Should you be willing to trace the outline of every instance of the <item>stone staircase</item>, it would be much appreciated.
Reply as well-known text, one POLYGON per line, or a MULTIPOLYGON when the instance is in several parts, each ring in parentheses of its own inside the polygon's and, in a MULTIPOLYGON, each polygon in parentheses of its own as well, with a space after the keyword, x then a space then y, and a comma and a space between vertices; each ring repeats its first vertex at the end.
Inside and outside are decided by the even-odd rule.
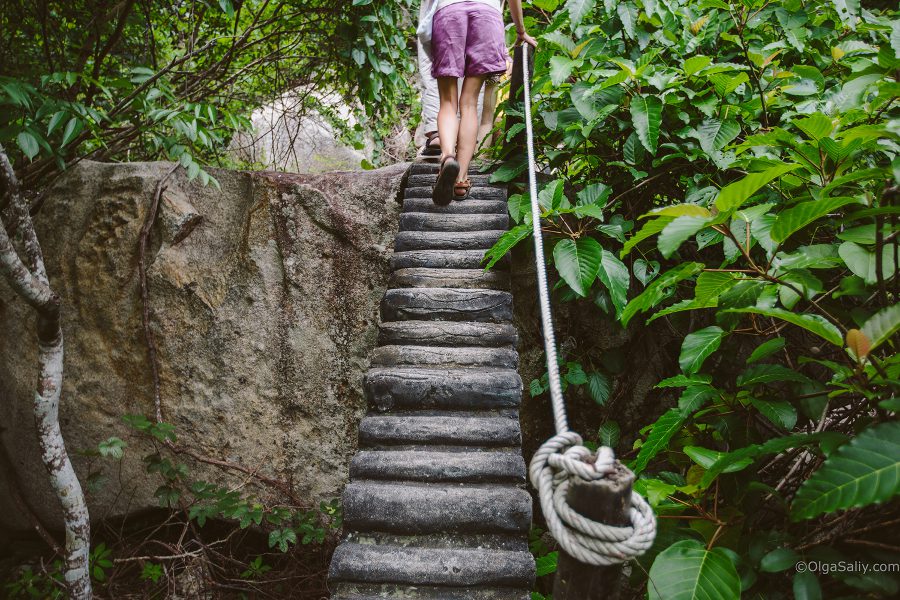
POLYGON ((392 263, 392 283, 382 302, 380 335, 364 385, 372 410, 361 422, 359 432, 360 452, 352 459, 349 483, 343 495, 345 538, 335 551, 328 580, 334 600, 408 599, 413 600, 528 600, 534 581, 534 563, 526 542, 532 514, 532 499, 525 489, 526 466, 522 456, 518 409, 522 394, 508 275, 505 271, 483 272, 482 257, 508 226, 505 188, 489 185, 487 175, 474 175, 471 198, 442 208, 430 200, 438 166, 418 162, 411 167, 392 263))

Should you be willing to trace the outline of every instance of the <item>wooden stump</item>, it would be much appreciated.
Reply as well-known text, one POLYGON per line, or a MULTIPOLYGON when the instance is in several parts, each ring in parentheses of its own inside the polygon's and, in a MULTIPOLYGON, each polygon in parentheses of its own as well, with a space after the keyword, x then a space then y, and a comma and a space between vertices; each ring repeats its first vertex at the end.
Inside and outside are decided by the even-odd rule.
MULTIPOLYGON (((575 478, 571 483, 567 495, 567 502, 572 509, 591 520, 615 526, 630 526, 628 511, 630 506, 634 476, 628 469, 617 463, 616 472, 603 480, 595 481, 587 481, 575 478)), ((610 600, 619 596, 621 581, 621 565, 601 567, 583 564, 560 549, 558 564, 553 593, 554 600, 610 600)))

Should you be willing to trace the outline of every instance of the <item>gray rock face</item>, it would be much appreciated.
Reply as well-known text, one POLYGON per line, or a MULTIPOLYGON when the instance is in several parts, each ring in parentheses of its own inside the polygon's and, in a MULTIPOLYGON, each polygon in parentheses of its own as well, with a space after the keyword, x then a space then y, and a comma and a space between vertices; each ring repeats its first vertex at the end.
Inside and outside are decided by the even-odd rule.
MULTIPOLYGON (((270 477, 292 478, 299 494, 312 500, 337 496, 348 476, 348 462, 356 447, 357 426, 365 410, 363 375, 377 337, 378 304, 388 284, 391 249, 401 206, 397 199, 406 164, 377 171, 310 176, 214 171, 222 190, 189 182, 180 173, 169 181, 148 255, 152 327, 159 345, 163 414, 177 429, 180 442, 203 454, 257 468, 270 477)), ((141 322, 137 267, 138 236, 158 181, 171 167, 164 163, 114 165, 83 162, 53 187, 36 221, 54 287, 62 296, 67 356, 61 418, 63 432, 82 479, 98 467, 111 481, 88 493, 94 519, 158 505, 153 493, 161 482, 146 474, 141 459, 151 449, 122 423, 123 414, 153 414, 151 380, 141 322), (114 464, 77 455, 114 435, 129 443, 122 466, 127 489, 119 491, 114 464)), ((33 315, 0 278, 0 439, 12 456, 26 497, 48 523, 59 519, 39 461, 29 402, 36 377, 33 315)), ((0 526, 21 527, 6 493, 8 482, 0 481, 0 526)), ((214 480, 217 471, 191 463, 192 474, 214 480)))

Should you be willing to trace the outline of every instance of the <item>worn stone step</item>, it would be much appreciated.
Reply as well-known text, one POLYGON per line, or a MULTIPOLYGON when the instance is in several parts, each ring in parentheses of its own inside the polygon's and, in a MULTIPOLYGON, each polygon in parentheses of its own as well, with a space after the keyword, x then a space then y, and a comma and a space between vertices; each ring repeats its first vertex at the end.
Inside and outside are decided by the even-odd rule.
MULTIPOLYGON (((506 189, 493 187, 481 187, 473 186, 470 191, 469 199, 457 201, 463 203, 469 200, 496 200, 507 201, 507 193, 506 189)), ((426 198, 431 199, 433 196, 433 186, 421 186, 417 187, 407 187, 404 191, 404 198, 426 198)))
MULTIPOLYGON (((484 269, 483 259, 486 250, 420 250, 416 251, 395 252, 391 259, 391 269, 396 270, 411 268, 462 269, 484 269)), ((508 255, 490 270, 507 270, 509 264, 508 255)))
POLYGON ((383 322, 405 320, 507 322, 512 320, 512 296, 509 292, 494 290, 472 289, 424 288, 388 289, 381 302, 381 318, 383 322))
MULTIPOLYGON (((329 573, 329 581, 335 583, 387 584, 392 586, 413 585, 417 591, 424 586, 443 586, 438 594, 419 596, 424 599, 517 600, 522 596, 484 595, 478 586, 509 588, 530 590, 534 583, 534 560, 530 552, 481 548, 424 548, 412 546, 392 546, 356 543, 343 543, 335 550, 329 573)), ((348 589, 357 594, 351 586, 335 589, 336 594, 348 589)), ((397 595, 385 598, 416 598, 397 595)), ((364 594, 361 598, 373 598, 364 594)), ((361 593, 371 593, 371 588, 367 591, 361 593)))
MULTIPOLYGON (((434 173, 423 173, 410 175, 406 184, 407 187, 418 187, 435 186, 438 173, 434 173)), ((490 183, 491 174, 472 173, 468 176, 474 186, 495 187, 502 188, 507 184, 497 183, 490 183)))
POLYGON ((394 367, 398 366, 463 368, 482 367, 518 368, 518 353, 510 347, 463 347, 412 345, 389 345, 375 348, 371 356, 371 366, 394 367))
POLYGON ((414 585, 416 586, 341 584, 336 584, 332 589, 331 600, 531 600, 531 593, 523 589, 507 588, 452 588, 414 585))
POLYGON ((522 393, 522 382, 517 371, 510 369, 419 369, 418 368, 372 368, 365 375, 364 388, 368 399, 375 408, 382 412, 395 409, 453 409, 457 410, 515 408, 520 405, 522 393))
POLYGON ((425 212, 406 212, 400 215, 399 227, 401 231, 430 231, 459 232, 501 230, 509 229, 509 218, 507 214, 441 214, 425 212))
POLYGON ((521 445, 521 429, 516 412, 509 416, 455 416, 406 414, 402 415, 370 415, 363 418, 359 427, 359 444, 364 447, 379 447, 399 445, 495 446, 508 447, 521 445))
POLYGON ((464 214, 508 214, 508 203, 504 200, 480 200, 470 199, 463 201, 458 201, 445 205, 435 204, 431 198, 408 198, 403 201, 403 213, 464 214))
POLYGON ((486 347, 515 346, 518 340, 516 328, 512 324, 495 323, 433 321, 394 321, 380 324, 378 343, 384 345, 409 344, 431 346, 482 346, 486 347))
POLYGON ((354 480, 377 480, 400 481, 475 483, 505 482, 510 483, 525 483, 526 467, 520 452, 500 451, 430 451, 426 449, 410 450, 363 450, 353 457, 350 467, 350 477, 354 480))
POLYGON ((429 533, 527 533, 530 526, 532 505, 530 493, 521 488, 510 485, 470 485, 426 483, 394 483, 370 481, 353 481, 346 486, 342 499, 344 527, 354 531, 394 532, 406 534, 429 533))
POLYGON ((463 288, 509 290, 510 286, 509 276, 507 272, 479 269, 412 268, 395 270, 392 274, 389 286, 395 288, 463 288))
POLYGON ((395 251, 400 252, 414 250, 485 250, 491 248, 506 230, 486 230, 471 232, 438 232, 402 231, 398 233, 395 239, 395 251))
MULTIPOLYGON (((432 162, 416 162, 411 165, 409 171, 410 176, 422 174, 437 174, 439 170, 439 161, 436 160, 432 162)), ((478 161, 474 161, 470 166, 469 171, 469 175, 481 173, 485 163, 478 161)))

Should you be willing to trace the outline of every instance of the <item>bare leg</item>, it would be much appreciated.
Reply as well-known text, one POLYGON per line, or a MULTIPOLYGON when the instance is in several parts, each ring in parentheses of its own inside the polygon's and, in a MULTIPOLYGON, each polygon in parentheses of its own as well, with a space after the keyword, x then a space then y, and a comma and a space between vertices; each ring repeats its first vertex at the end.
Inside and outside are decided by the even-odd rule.
POLYGON ((440 108, 438 114, 438 131, 442 154, 441 161, 444 157, 456 154, 456 143, 460 125, 458 117, 458 86, 456 77, 441 77, 437 79, 440 99, 440 108))
POLYGON ((498 89, 496 84, 492 83, 487 83, 484 88, 483 105, 476 144, 480 145, 484 143, 486 138, 492 131, 494 124, 494 119, 497 103, 497 95, 498 89))
POLYGON ((486 78, 485 76, 473 76, 465 78, 459 100, 460 114, 457 148, 457 159, 460 165, 459 182, 466 181, 468 174, 468 168, 474 154, 479 126, 477 107, 479 94, 486 78))

